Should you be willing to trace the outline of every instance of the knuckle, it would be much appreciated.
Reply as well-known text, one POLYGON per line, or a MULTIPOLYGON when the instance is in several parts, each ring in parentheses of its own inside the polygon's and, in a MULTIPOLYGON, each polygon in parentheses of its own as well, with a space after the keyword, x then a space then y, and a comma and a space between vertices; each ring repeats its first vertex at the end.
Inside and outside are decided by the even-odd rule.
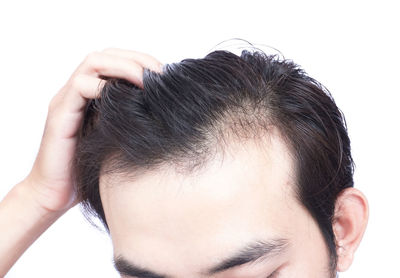
POLYGON ((108 48, 104 48, 101 52, 106 53, 110 53, 115 51, 115 48, 111 47, 106 47, 108 48))
POLYGON ((70 85, 69 87, 73 90, 79 90, 79 89, 81 86, 82 82, 82 78, 83 78, 81 74, 77 74, 79 75, 74 76, 74 78, 72 78, 69 85, 70 85))
POLYGON ((48 105, 48 111, 54 111, 58 105, 60 96, 60 94, 57 94, 53 96, 50 101, 48 105))
POLYGON ((88 54, 87 55, 85 59, 85 62, 89 64, 90 64, 94 61, 93 60, 97 59, 97 58, 99 54, 99 52, 97 51, 93 51, 88 54))

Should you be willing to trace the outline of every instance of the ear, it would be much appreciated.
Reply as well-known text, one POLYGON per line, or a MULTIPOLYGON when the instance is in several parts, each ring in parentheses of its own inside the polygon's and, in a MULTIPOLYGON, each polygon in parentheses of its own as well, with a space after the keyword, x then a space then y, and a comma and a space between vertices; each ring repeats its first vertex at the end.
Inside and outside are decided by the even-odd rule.
POLYGON ((368 202, 365 196, 357 188, 347 188, 340 193, 335 204, 335 213, 333 225, 333 229, 336 238, 338 259, 337 264, 337 271, 341 272, 347 270, 352 263, 354 254, 360 243, 366 228, 369 216, 369 211, 368 202))

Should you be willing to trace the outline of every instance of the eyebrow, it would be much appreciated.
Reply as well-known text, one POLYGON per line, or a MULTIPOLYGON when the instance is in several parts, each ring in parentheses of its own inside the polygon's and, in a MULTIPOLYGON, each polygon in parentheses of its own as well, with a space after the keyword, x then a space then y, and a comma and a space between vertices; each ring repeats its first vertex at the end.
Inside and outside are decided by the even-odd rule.
MULTIPOLYGON (((247 263, 254 262, 262 259, 263 260, 274 257, 285 252, 288 245, 288 239, 275 239, 267 241, 260 240, 252 241, 243 248, 236 252, 231 257, 221 260, 218 264, 203 272, 200 272, 204 275, 211 275, 222 272, 247 263)), ((115 269, 122 275, 141 278, 166 278, 171 276, 161 274, 142 267, 130 262, 121 255, 117 255, 113 260, 115 269)))

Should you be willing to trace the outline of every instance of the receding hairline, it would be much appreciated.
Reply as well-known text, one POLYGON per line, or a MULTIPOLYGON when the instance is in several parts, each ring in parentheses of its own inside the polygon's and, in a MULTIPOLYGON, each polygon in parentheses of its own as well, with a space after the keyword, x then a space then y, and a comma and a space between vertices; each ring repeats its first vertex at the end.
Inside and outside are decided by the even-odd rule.
POLYGON ((239 140, 236 138, 228 142, 226 140, 223 147, 220 146, 209 153, 206 159, 202 160, 202 163, 196 167, 191 167, 184 163, 191 163, 186 160, 167 162, 161 163, 148 168, 133 168, 130 170, 118 171, 104 171, 99 177, 99 186, 105 184, 109 185, 118 184, 129 184, 139 180, 143 177, 156 173, 161 175, 166 174, 178 175, 191 178, 209 174, 208 170, 213 166, 218 165, 222 167, 226 158, 235 159, 238 152, 249 152, 249 156, 256 152, 261 155, 262 159, 270 159, 270 151, 271 147, 276 148, 276 145, 281 150, 280 154, 284 155, 289 164, 287 175, 289 180, 293 188, 297 184, 296 175, 297 170, 295 157, 291 147, 276 127, 272 127, 264 136, 260 136, 239 140))

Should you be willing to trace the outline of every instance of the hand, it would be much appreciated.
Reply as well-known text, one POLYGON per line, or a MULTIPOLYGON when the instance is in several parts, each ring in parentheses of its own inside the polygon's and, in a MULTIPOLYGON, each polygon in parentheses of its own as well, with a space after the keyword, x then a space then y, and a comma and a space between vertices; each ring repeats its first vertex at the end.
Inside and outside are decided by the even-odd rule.
POLYGON ((105 82, 100 76, 123 78, 143 88, 142 77, 144 67, 156 71, 161 72, 161 63, 152 56, 139 52, 114 48, 108 48, 100 52, 96 51, 89 54, 73 73, 67 82, 52 99, 48 107, 48 112, 43 135, 39 151, 31 171, 24 181, 31 195, 40 206, 46 210, 54 212, 67 210, 78 203, 74 191, 70 163, 74 155, 78 132, 81 124, 88 99, 99 97, 99 93, 105 82))

